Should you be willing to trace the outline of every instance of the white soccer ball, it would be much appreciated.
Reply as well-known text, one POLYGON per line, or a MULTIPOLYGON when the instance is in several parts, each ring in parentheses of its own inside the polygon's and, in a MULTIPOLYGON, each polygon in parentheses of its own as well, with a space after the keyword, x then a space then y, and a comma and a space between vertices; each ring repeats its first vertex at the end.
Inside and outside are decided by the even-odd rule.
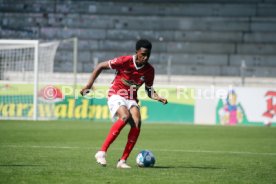
POLYGON ((153 167, 155 163, 156 159, 155 161, 155 157, 151 151, 147 150, 144 150, 140 151, 136 158, 136 162, 139 167, 153 167))

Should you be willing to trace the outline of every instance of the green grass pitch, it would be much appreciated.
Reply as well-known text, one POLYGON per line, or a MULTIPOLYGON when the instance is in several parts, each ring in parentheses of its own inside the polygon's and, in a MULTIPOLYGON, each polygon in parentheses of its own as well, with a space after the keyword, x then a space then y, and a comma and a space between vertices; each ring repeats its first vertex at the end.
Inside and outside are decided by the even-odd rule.
POLYGON ((102 183, 109 184, 116 183, 120 184, 129 183, 133 184, 144 183, 193 183, 197 184, 206 183, 231 183, 235 184, 240 183, 256 184, 269 183, 276 183, 276 127, 249 127, 239 126, 235 127, 217 126, 209 126, 170 124, 143 124, 139 140, 128 161, 132 168, 128 170, 116 169, 115 165, 123 150, 127 137, 128 127, 124 128, 116 141, 110 147, 107 158, 108 166, 103 168, 95 163, 94 154, 101 145, 112 123, 105 123, 82 121, 43 121, 39 122, 25 121, 2 121, 0 123, 0 183, 11 184, 25 183, 29 184, 78 183, 102 183), (154 168, 136 168, 135 163, 135 157, 141 149, 149 149, 155 154, 157 162, 154 168))

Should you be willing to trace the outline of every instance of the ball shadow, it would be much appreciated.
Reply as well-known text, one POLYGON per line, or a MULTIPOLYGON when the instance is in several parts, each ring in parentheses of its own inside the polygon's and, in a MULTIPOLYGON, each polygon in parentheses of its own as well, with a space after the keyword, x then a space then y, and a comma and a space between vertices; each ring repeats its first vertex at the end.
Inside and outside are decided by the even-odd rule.
POLYGON ((147 168, 152 169, 175 169, 179 168, 186 169, 200 169, 213 170, 226 169, 224 168, 217 167, 211 166, 163 166, 157 165, 159 166, 149 167, 147 168))

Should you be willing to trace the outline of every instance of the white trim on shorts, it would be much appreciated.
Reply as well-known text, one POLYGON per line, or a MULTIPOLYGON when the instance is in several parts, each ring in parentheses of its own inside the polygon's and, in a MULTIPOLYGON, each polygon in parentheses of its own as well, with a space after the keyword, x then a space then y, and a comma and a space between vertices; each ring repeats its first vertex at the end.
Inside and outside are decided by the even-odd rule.
POLYGON ((117 110, 118 110, 120 106, 124 106, 127 107, 128 111, 132 106, 136 106, 139 110, 139 106, 135 100, 130 100, 123 97, 119 95, 113 95, 109 97, 107 102, 108 104, 108 105, 110 112, 112 120, 113 121, 115 121, 117 116, 117 110))

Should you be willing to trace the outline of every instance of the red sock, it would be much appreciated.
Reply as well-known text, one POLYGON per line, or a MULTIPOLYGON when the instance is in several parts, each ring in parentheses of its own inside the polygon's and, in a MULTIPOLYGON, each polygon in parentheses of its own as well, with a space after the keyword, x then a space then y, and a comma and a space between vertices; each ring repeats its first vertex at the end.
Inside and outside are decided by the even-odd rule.
POLYGON ((140 130, 140 128, 134 127, 135 128, 131 128, 129 133, 128 136, 128 141, 126 145, 125 149, 121 158, 121 160, 127 160, 127 159, 129 156, 132 150, 136 143, 139 136, 140 130))
POLYGON ((109 147, 112 143, 117 137, 122 129, 126 124, 122 119, 118 119, 112 126, 101 148, 101 151, 105 151, 106 152, 109 147))

